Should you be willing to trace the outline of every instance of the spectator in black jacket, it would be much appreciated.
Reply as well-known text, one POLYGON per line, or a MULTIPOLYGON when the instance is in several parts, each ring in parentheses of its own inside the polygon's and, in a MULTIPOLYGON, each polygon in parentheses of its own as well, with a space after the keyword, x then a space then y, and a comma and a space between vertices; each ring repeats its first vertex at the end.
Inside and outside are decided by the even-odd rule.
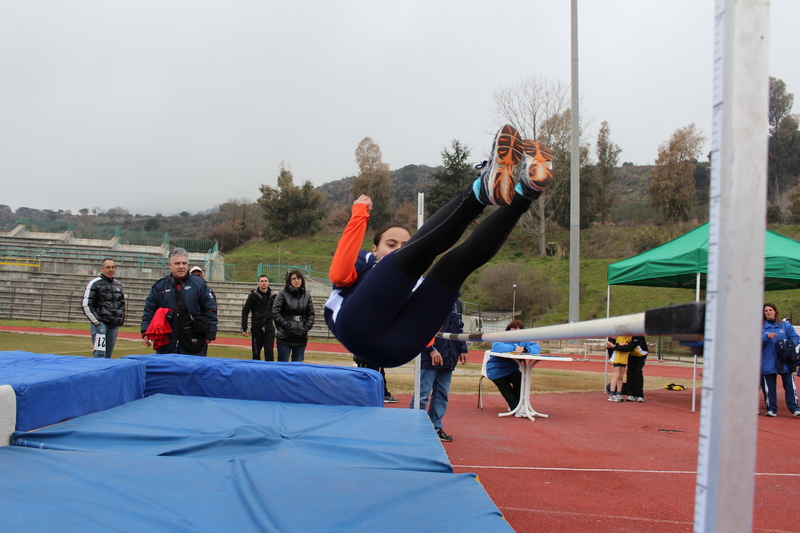
POLYGON ((278 293, 275 299, 273 307, 273 318, 276 328, 278 361, 285 362, 289 361, 290 354, 292 362, 302 362, 308 340, 308 333, 314 325, 315 314, 310 294, 306 291, 304 275, 297 269, 292 269, 286 273, 285 288, 278 293))
POLYGON ((125 321, 125 302, 121 283, 115 279, 116 268, 114 260, 105 257, 102 262, 100 276, 91 280, 86 287, 82 303, 82 309, 91 323, 91 335, 94 348, 92 357, 99 358, 111 358, 115 344, 119 328, 125 321))
POLYGON ((252 313, 252 360, 261 360, 260 353, 263 346, 265 361, 274 361, 275 328, 273 322, 273 307, 276 296, 270 289, 268 276, 262 275, 257 279, 258 287, 250 292, 242 310, 242 335, 248 337, 248 316, 252 313))

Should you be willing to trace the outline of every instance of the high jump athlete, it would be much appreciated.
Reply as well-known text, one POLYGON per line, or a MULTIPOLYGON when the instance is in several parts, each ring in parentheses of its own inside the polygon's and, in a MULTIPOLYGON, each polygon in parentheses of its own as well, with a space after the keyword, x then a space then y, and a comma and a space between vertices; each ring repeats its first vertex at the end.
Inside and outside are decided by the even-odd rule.
POLYGON ((438 211, 409 239, 407 230, 394 226, 377 234, 371 254, 360 249, 366 231, 372 205, 371 199, 364 194, 354 201, 351 217, 338 244, 329 273, 334 289, 325 305, 325 322, 339 341, 355 355, 378 366, 393 367, 407 363, 429 344, 450 311, 466 278, 497 253, 520 218, 552 181, 550 150, 538 142, 522 138, 514 127, 506 125, 495 135, 490 160, 479 165, 480 173, 476 181, 438 211), (419 280, 438 256, 451 248, 460 238, 469 225, 490 204, 501 206, 482 222, 463 243, 445 254, 422 281, 419 280))

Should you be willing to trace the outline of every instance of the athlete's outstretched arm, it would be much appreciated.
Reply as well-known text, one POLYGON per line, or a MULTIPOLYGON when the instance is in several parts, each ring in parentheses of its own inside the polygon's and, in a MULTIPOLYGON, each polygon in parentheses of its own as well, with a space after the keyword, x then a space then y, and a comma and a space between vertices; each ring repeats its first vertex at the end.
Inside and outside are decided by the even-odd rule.
POLYGON ((338 243, 329 272, 329 276, 332 283, 339 287, 346 287, 354 283, 358 277, 355 265, 358 258, 358 253, 361 248, 366 231, 372 207, 372 201, 368 196, 362 195, 353 202, 351 217, 338 243))

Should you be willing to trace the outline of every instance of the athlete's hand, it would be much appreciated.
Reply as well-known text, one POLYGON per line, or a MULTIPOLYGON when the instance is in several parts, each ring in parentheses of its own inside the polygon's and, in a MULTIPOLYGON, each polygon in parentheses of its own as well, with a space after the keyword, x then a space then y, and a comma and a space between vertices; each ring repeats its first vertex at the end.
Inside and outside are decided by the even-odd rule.
POLYGON ((248 333, 247 331, 243 331, 241 332, 242 336, 247 337, 248 337, 248 333))
POLYGON ((353 203, 353 205, 360 204, 365 204, 367 207, 368 212, 372 212, 371 211, 373 207, 373 203, 370 197, 364 194, 361 194, 353 203))
POLYGON ((437 350, 433 350, 431 353, 432 366, 442 366, 443 364, 443 359, 441 355, 437 350))
POLYGON ((459 362, 462 364, 466 364, 468 361, 468 354, 466 353, 461 353, 459 356, 459 362))
POLYGON ((151 345, 151 341, 146 335, 142 337, 142 342, 144 345, 145 346, 149 348, 151 345))

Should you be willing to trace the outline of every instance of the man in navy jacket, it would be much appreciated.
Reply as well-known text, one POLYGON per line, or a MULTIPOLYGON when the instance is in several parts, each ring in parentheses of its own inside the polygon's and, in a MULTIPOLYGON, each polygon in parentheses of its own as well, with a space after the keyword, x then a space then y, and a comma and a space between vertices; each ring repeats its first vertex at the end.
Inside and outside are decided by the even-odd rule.
POLYGON ((182 248, 175 248, 169 253, 168 266, 170 274, 155 282, 145 302, 141 325, 143 343, 149 347, 152 340, 146 335, 158 308, 165 308, 171 311, 167 316, 172 332, 168 336, 168 343, 156 349, 159 354, 172 353, 198 355, 205 355, 205 347, 194 351, 188 348, 179 340, 182 329, 190 323, 191 315, 202 315, 209 322, 205 336, 205 344, 215 340, 217 327, 217 306, 213 293, 202 278, 198 276, 190 276, 188 270, 188 252, 182 248), (182 312, 177 295, 177 290, 182 294, 186 309, 182 312))
MULTIPOLYGON (((441 441, 449 442, 454 439, 444 432, 442 426, 442 420, 446 411, 453 370, 459 361, 463 364, 467 362, 468 348, 466 342, 446 340, 437 338, 434 343, 422 352, 420 380, 420 408, 424 410, 429 403, 428 415, 441 441)), ((463 305, 460 299, 455 302, 451 312, 440 330, 451 333, 462 333, 464 324, 462 319, 463 305)), ((412 396, 410 408, 415 404, 412 396)))

